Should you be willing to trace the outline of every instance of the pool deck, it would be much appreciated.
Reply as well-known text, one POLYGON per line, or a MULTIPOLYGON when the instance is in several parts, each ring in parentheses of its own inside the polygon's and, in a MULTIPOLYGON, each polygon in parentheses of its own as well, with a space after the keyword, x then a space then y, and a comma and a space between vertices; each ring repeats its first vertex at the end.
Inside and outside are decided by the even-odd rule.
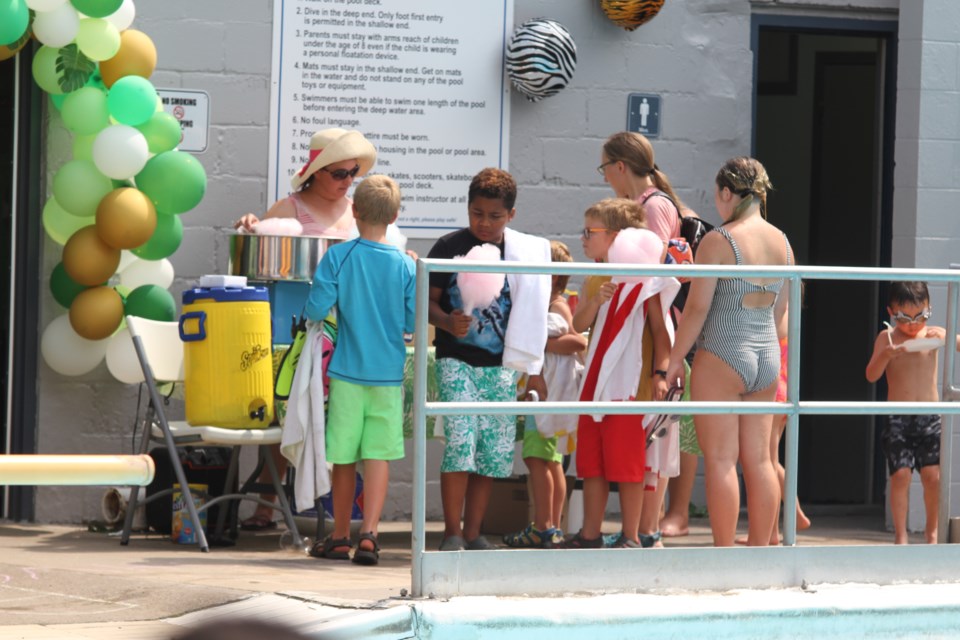
MULTIPOLYGON (((405 594, 410 588, 410 523, 384 523, 380 536, 383 549, 379 567, 360 567, 347 562, 317 560, 279 546, 282 529, 256 533, 242 532, 235 547, 214 547, 206 555, 193 546, 176 545, 160 535, 134 534, 128 547, 122 547, 116 535, 88 531, 78 527, 0 522, 0 638, 79 640, 124 638, 149 640, 177 637, 191 626, 220 617, 254 616, 306 628, 360 611, 378 610, 415 602, 405 594)), ((814 527, 798 534, 798 545, 890 544, 893 534, 885 531, 877 516, 814 516, 814 527)), ((665 540, 668 546, 704 547, 712 544, 706 520, 693 520, 690 536, 665 540)), ((427 547, 434 550, 440 543, 442 524, 427 523, 427 547)), ((916 534, 911 542, 923 540, 916 534)))

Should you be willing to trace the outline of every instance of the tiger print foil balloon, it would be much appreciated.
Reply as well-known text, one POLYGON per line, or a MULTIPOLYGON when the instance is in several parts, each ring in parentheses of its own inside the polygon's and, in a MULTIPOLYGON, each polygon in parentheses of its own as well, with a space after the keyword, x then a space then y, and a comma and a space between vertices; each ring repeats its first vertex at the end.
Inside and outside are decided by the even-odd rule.
POLYGON ((664 5, 665 0, 600 0, 600 6, 610 20, 627 30, 632 31, 654 18, 664 5))
POLYGON ((552 20, 540 18, 525 22, 515 30, 508 45, 506 55, 506 69, 515 87, 530 101, 537 101, 556 94, 570 83, 576 64, 576 46, 568 30, 561 24, 552 20))

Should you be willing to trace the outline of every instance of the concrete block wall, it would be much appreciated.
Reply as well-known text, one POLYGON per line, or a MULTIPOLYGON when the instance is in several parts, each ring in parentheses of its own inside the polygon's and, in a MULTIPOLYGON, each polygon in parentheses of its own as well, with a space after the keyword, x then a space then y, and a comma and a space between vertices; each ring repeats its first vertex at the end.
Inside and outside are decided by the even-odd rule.
MULTIPOLYGON (((925 0, 925 2, 901 2, 898 72, 898 96, 896 128, 893 266, 945 269, 951 262, 960 262, 956 250, 956 240, 960 226, 956 210, 960 199, 960 54, 960 3, 949 0, 925 0)), ((924 529, 924 509, 919 478, 915 473, 911 488, 908 526, 913 532, 924 529)), ((931 294, 935 311, 934 321, 940 325, 945 321, 946 287, 932 287, 931 294)), ((960 483, 955 479, 951 485, 951 514, 960 511, 960 483)), ((954 440, 953 450, 955 456, 959 451, 954 440)))

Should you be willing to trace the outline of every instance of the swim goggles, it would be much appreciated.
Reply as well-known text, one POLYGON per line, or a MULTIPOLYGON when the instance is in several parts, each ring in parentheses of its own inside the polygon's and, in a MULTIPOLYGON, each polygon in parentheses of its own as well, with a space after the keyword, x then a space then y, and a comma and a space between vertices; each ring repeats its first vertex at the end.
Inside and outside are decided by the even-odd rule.
POLYGON ((894 322, 902 324, 913 323, 917 323, 926 321, 931 317, 932 313, 930 308, 926 308, 921 312, 914 316, 910 316, 898 310, 895 314, 891 314, 891 318, 894 322))

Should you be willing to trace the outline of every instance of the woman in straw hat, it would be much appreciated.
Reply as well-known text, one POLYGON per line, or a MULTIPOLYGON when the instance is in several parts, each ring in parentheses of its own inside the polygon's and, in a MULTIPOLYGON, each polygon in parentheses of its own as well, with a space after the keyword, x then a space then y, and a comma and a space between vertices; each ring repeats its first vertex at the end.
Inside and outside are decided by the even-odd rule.
MULTIPOLYGON (((309 158, 306 164, 290 178, 294 192, 289 196, 277 202, 267 211, 264 218, 295 218, 302 224, 304 235, 348 238, 355 228, 355 220, 352 213, 352 200, 346 196, 355 177, 365 175, 376 163, 376 149, 359 131, 331 128, 316 132, 311 136, 309 158)), ((276 528, 272 507, 260 504, 252 515, 241 522, 240 528, 251 532, 276 528)), ((251 231, 261 221, 255 214, 247 213, 233 225, 251 231)), ((272 454, 281 474, 285 472, 287 461, 279 452, 279 447, 273 447, 272 454)), ((269 476, 265 472, 260 481, 269 482, 269 476)), ((266 500, 273 500, 272 494, 260 496, 266 500)))
MULTIPOLYGON (((295 193, 277 202, 266 213, 265 218, 295 218, 303 225, 303 235, 321 235, 348 238, 355 225, 351 209, 352 202, 346 195, 355 177, 365 175, 376 163, 376 149, 359 131, 332 128, 315 132, 311 138, 309 160, 290 180, 295 193)), ((234 227, 252 230, 260 220, 256 215, 249 213, 238 220, 234 227)))

